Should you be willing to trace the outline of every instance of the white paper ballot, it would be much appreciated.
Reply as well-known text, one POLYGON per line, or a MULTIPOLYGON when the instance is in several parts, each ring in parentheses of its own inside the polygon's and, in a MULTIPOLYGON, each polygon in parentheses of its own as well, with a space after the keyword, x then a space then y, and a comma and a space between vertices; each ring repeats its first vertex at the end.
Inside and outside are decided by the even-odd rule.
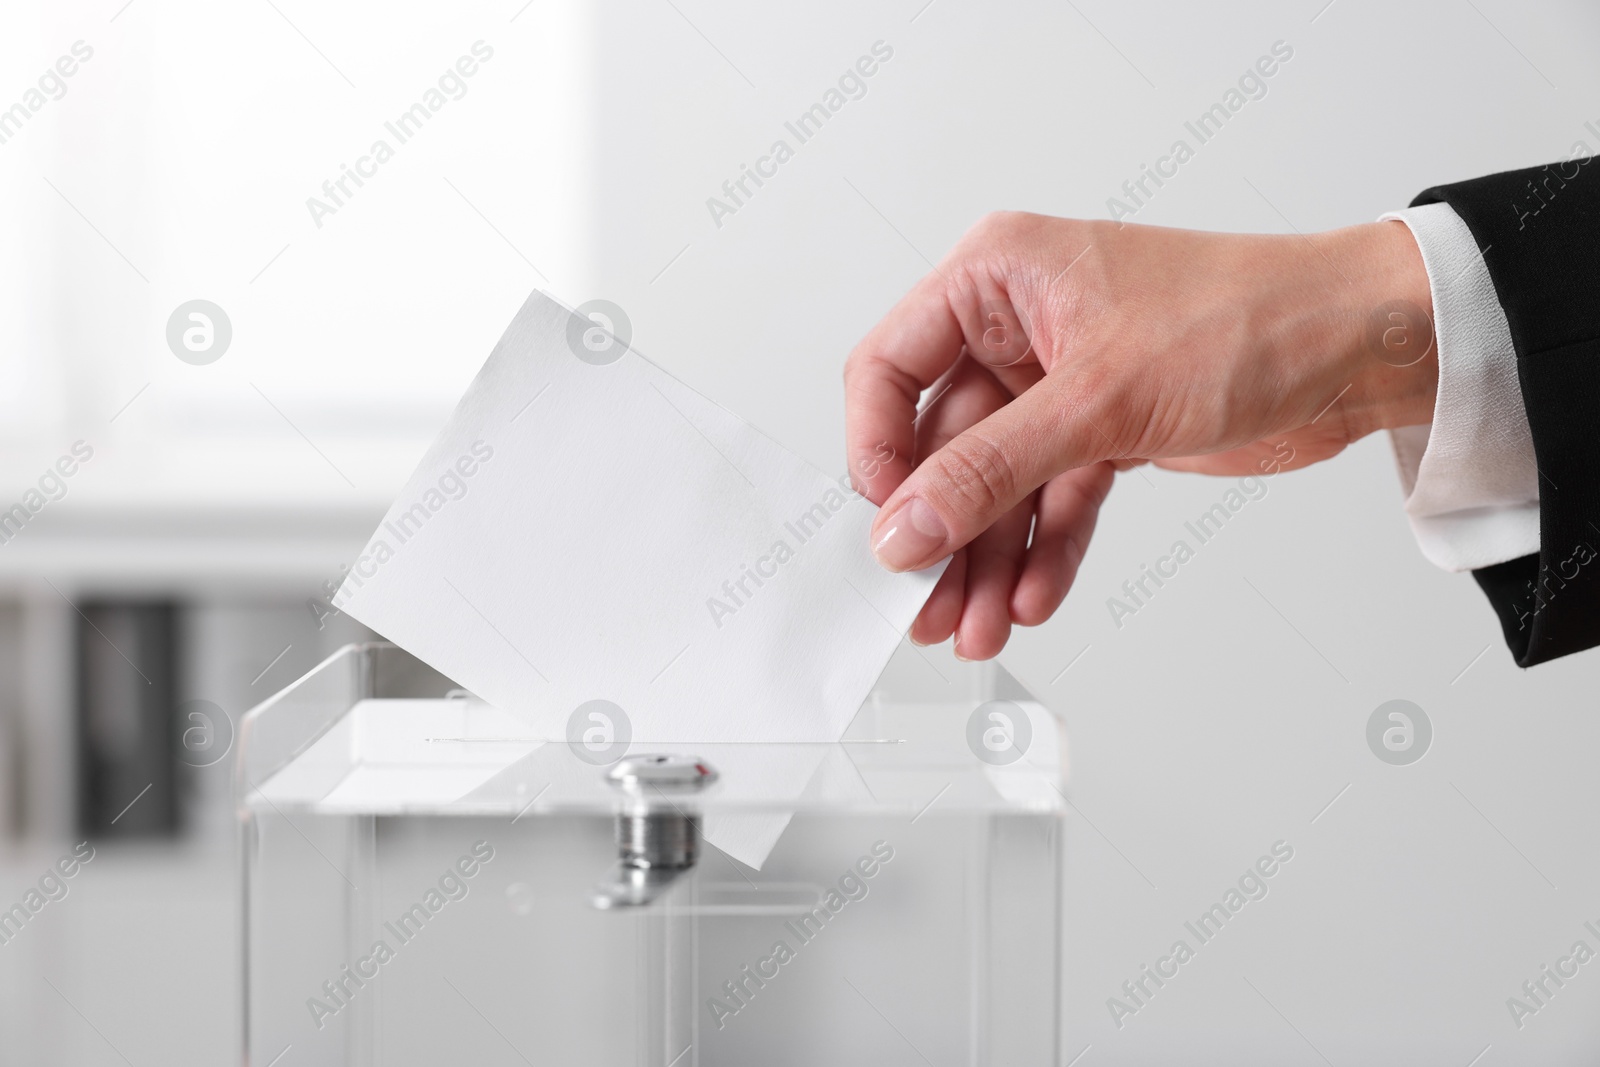
MULTIPOLYGON (((867 547, 874 506, 850 490, 849 478, 825 475, 618 342, 598 357, 581 340, 595 326, 540 292, 527 300, 356 562, 334 604, 499 708, 523 717, 544 737, 628 745, 629 751, 702 742, 833 742, 840 737, 943 570, 894 575, 877 566, 867 547)), ((706 838, 745 862, 760 866, 786 819, 754 828, 743 819, 706 826, 706 838)))

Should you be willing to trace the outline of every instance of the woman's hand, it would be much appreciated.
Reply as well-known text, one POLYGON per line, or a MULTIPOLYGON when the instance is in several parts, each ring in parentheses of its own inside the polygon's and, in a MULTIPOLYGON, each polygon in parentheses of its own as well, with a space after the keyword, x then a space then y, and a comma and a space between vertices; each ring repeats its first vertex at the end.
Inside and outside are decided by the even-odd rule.
POLYGON ((1307 236, 1229 235, 1004 213, 986 218, 855 347, 845 368, 848 452, 859 491, 882 507, 872 530, 873 552, 891 570, 916 570, 955 555, 913 627, 912 639, 931 644, 953 635, 959 657, 991 658, 1004 646, 1012 624, 1037 625, 1054 613, 1072 584, 1115 471, 1141 463, 1214 474, 1250 474, 1297 468, 1325 459, 1375 429, 1430 422, 1437 380, 1428 279, 1414 241, 1402 222, 1383 222, 1307 236))

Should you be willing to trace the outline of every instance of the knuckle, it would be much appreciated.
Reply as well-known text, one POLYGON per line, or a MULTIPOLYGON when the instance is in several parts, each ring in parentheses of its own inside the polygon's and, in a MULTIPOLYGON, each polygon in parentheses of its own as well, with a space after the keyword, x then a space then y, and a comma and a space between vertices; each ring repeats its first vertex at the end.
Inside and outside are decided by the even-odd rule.
POLYGON ((989 212, 982 216, 970 232, 973 237, 985 243, 1005 240, 1031 228, 1037 216, 1026 212, 1003 210, 989 212))
POLYGON ((990 211, 982 215, 974 227, 974 231, 980 233, 992 233, 1005 227, 1010 213, 1005 211, 990 211))
POLYGON ((842 380, 847 389, 867 379, 868 372, 879 365, 888 366, 876 350, 864 341, 846 358, 842 371, 842 380))
POLYGON ((951 442, 941 453, 942 485, 940 491, 950 505, 965 515, 989 516, 1008 505, 1015 497, 1018 478, 1014 467, 1001 448, 988 439, 970 433, 951 442))

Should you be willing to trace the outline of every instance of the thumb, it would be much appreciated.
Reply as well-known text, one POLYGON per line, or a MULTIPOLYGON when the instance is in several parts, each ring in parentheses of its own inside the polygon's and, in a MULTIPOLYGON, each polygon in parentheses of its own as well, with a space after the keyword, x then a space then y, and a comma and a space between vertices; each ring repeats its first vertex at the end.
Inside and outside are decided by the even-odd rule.
POLYGON ((881 565, 894 572, 927 568, 967 544, 1049 479, 1065 471, 1116 456, 1114 442, 1103 434, 1082 410, 1089 397, 1069 395, 1062 377, 1046 377, 1006 406, 962 433, 921 463, 886 500, 872 527, 872 549, 881 565))

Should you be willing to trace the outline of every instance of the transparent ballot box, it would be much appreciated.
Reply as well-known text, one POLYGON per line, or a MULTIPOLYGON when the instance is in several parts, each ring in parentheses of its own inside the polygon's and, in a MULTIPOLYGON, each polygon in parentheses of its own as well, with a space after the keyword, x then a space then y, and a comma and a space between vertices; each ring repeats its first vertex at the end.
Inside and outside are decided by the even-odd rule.
POLYGON ((476 699, 398 648, 377 644, 349 646, 244 717, 236 762, 243 896, 243 1062, 250 1065, 572 1064, 647 1067, 771 1064, 1060 1064, 1064 743, 1057 723, 1005 676, 987 675, 990 692, 904 696, 882 681, 838 744, 663 744, 624 738, 597 703, 577 741, 541 736, 526 722, 476 699))

